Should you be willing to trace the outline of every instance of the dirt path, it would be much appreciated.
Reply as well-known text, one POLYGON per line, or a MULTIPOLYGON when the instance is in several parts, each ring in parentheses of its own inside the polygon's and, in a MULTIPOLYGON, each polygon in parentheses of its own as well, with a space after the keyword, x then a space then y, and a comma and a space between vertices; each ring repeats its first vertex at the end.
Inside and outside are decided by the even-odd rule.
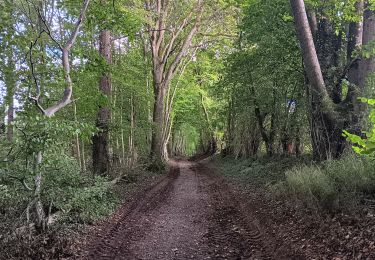
POLYGON ((168 176, 139 197, 132 205, 124 206, 117 215, 90 244, 86 259, 210 259, 293 259, 294 257, 285 255, 281 252, 275 249, 273 238, 267 235, 260 226, 259 221, 252 217, 251 211, 255 210, 234 195, 229 188, 224 179, 215 174, 212 169, 204 165, 185 161, 172 162, 172 170, 168 176))

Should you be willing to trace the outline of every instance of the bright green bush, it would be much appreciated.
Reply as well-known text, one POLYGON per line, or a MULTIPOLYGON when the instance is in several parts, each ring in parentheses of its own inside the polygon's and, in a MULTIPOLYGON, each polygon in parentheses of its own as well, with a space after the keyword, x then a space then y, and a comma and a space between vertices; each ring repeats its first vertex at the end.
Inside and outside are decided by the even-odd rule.
POLYGON ((355 134, 352 134, 347 131, 344 131, 343 135, 347 138, 347 140, 353 143, 354 143, 353 150, 358 154, 368 156, 374 158, 375 158, 375 99, 371 99, 361 98, 361 101, 367 104, 370 108, 370 112, 368 118, 369 118, 369 122, 371 125, 371 130, 367 131, 362 132, 367 136, 364 138, 355 134))

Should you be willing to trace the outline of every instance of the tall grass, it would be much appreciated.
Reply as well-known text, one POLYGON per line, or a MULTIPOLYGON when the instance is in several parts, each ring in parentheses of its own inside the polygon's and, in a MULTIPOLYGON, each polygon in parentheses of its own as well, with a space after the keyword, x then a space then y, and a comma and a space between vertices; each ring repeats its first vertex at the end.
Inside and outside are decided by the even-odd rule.
POLYGON ((328 211, 344 211, 351 210, 360 203, 360 199, 366 196, 375 196, 375 162, 352 155, 335 161, 328 161, 320 165, 300 166, 285 172, 285 181, 279 182, 271 188, 276 194, 288 197, 310 209, 328 211))

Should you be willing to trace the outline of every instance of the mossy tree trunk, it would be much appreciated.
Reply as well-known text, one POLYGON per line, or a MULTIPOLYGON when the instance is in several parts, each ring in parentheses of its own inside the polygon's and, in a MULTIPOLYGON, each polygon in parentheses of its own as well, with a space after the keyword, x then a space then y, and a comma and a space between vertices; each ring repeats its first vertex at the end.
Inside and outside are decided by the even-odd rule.
MULTIPOLYGON (((306 73, 310 87, 311 99, 311 134, 314 157, 317 159, 326 159, 339 157, 345 149, 345 140, 342 136, 342 131, 352 127, 352 117, 354 112, 354 108, 359 101, 355 98, 350 98, 354 91, 349 91, 348 95, 344 98, 341 89, 342 79, 347 77, 351 63, 347 66, 349 69, 345 69, 342 77, 337 81, 332 80, 327 73, 324 76, 323 69, 326 71, 333 67, 338 66, 337 56, 336 52, 340 49, 342 43, 332 36, 331 30, 331 26, 327 20, 320 21, 320 33, 318 29, 317 42, 318 49, 315 47, 313 35, 311 31, 311 26, 308 21, 305 5, 303 0, 290 0, 295 22, 297 37, 299 41, 305 66, 306 73), (333 53, 331 56, 326 52, 333 53)), ((360 24, 356 24, 356 28, 352 29, 352 33, 361 34, 360 24)), ((361 5, 358 3, 357 7, 360 11, 361 5)), ((360 35, 351 36, 358 39, 360 35)), ((353 45, 349 44, 348 47, 353 49, 353 45)), ((373 30, 369 34, 374 33, 373 30)))

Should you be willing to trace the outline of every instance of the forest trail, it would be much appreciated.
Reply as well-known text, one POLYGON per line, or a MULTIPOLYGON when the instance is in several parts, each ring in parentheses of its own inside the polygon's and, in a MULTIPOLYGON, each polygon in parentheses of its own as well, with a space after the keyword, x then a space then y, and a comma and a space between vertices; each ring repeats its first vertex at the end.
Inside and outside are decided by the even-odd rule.
MULTIPOLYGON (((276 252, 272 236, 268 237, 259 225, 259 221, 253 218, 251 213, 253 209, 249 208, 237 197, 233 194, 223 178, 215 174, 213 169, 206 165, 187 161, 171 161, 171 170, 167 177, 140 196, 130 205, 124 205, 121 211, 97 237, 92 240, 89 247, 86 259, 238 259, 283 259, 281 252, 276 252)), ((290 255, 284 259, 294 259, 290 255)))

